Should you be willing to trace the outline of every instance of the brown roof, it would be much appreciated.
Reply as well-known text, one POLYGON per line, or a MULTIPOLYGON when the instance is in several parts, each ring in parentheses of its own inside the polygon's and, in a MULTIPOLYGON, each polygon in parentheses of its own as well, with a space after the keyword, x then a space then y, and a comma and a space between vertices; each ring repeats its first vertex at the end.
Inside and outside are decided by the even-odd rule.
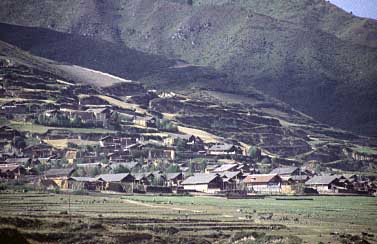
POLYGON ((267 183, 271 181, 276 177, 281 178, 276 174, 251 174, 253 175, 249 175, 242 181, 245 183, 267 183))

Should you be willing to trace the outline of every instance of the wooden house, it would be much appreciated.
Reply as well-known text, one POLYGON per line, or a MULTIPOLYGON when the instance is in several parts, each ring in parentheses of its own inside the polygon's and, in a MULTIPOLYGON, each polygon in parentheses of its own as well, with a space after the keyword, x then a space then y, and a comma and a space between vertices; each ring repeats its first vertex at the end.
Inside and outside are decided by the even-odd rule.
POLYGON ((221 177, 217 174, 211 173, 208 174, 198 173, 186 179, 181 183, 183 186, 185 190, 196 191, 208 193, 214 193, 222 190, 223 188, 223 181, 221 177))
POLYGON ((56 149, 51 146, 51 145, 44 143, 40 143, 40 144, 28 146, 23 149, 22 148, 22 152, 25 156, 29 157, 38 158, 47 158, 52 156, 56 154, 56 149))
POLYGON ((71 177, 67 179, 68 183, 68 187, 69 189, 78 190, 88 190, 92 191, 99 190, 101 185, 101 183, 97 181, 97 179, 96 178, 88 177, 71 177))
POLYGON ((282 180, 280 176, 276 174, 251 174, 253 175, 248 175, 243 181, 243 182, 246 186, 249 192, 266 193, 280 193, 281 191, 282 180))
POLYGON ((316 190, 320 193, 335 193, 336 191, 336 186, 340 185, 339 184, 339 176, 335 175, 327 175, 325 176, 315 176, 307 181, 305 183, 306 187, 312 188, 316 190))
POLYGON ((225 171, 227 172, 220 173, 220 175, 223 181, 223 189, 226 190, 232 190, 237 189, 237 187, 240 183, 244 177, 242 172, 238 171, 225 171))
POLYGON ((0 129, 0 138, 4 140, 4 139, 8 140, 12 140, 16 137, 18 137, 22 136, 20 132, 8 126, 1 126, 0 129))
POLYGON ((165 174, 166 178, 166 182, 167 186, 180 186, 182 181, 183 181, 184 177, 182 172, 178 172, 176 173, 167 173, 165 174))
POLYGON ((227 172, 238 171, 238 167, 239 165, 235 163, 233 164, 223 164, 219 166, 212 171, 214 173, 220 173, 227 172))
POLYGON ((111 110, 108 108, 89 108, 91 109, 87 109, 86 112, 92 113, 94 116, 96 122, 101 123, 105 123, 110 118, 111 114, 111 110))
POLYGON ((215 144, 208 149, 208 154, 211 155, 242 155, 243 150, 240 147, 233 144, 215 144))
POLYGON ((23 166, 16 164, 0 164, 0 178, 3 179, 18 179, 22 177, 22 176, 26 174, 26 170, 23 166))
POLYGON ((146 117, 135 116, 133 120, 133 123, 136 125, 144 127, 156 127, 156 122, 157 122, 155 118, 153 117, 148 116, 146 117))
POLYGON ((72 176, 72 174, 77 170, 73 168, 61 168, 59 169, 50 169, 44 172, 44 178, 47 179, 53 180, 59 188, 66 189, 68 189, 69 185, 67 180, 72 176))

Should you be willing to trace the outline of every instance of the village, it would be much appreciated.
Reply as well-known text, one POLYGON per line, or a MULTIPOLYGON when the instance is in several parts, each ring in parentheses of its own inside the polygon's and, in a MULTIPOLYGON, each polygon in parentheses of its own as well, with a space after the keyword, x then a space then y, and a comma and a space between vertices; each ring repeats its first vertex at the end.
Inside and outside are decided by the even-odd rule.
MULTIPOLYGON (((99 143, 89 146, 80 147, 74 144, 74 133, 70 133, 72 137, 71 147, 59 150, 46 143, 42 143, 17 149, 25 139, 23 133, 6 126, 1 126, 0 132, 3 143, 2 162, 0 166, 2 182, 20 181, 48 190, 58 190, 93 191, 133 193, 194 193, 246 196, 252 194, 350 194, 375 195, 376 191, 376 183, 369 178, 351 174, 338 175, 334 174, 320 174, 302 167, 290 166, 284 166, 273 169, 269 172, 262 172, 254 160, 261 156, 259 151, 254 152, 251 158, 240 145, 224 143, 204 143, 199 136, 171 133, 165 138, 151 135, 129 134, 121 135, 113 134, 97 138, 99 143), (17 150, 10 154, 8 145, 12 145, 11 150, 17 150)), ((59 135, 59 131, 49 130, 45 134, 37 136, 43 140, 53 140, 66 139, 65 135, 59 135)), ((148 120, 148 124, 143 124, 146 128, 155 126, 155 120, 148 120)), ((95 135, 89 135, 93 142, 95 135)), ((140 124, 140 119, 134 122, 140 124)))
MULTIPOLYGON (((346 194, 375 195, 377 190, 376 177, 349 173, 326 172, 296 164, 289 160, 281 160, 274 164, 272 156, 262 152, 261 148, 251 145, 246 145, 238 140, 219 137, 201 130, 179 129, 176 123, 168 119, 165 113, 155 110, 156 104, 188 99, 171 92, 158 92, 154 90, 146 90, 138 83, 126 82, 99 89, 89 85, 71 83, 46 74, 3 61, 1 94, 2 95, 1 114, 3 119, 12 123, 0 127, 1 148, 0 163, 0 181, 11 184, 17 182, 40 189, 66 191, 90 191, 136 193, 212 194, 245 196, 256 194, 346 194), (119 99, 120 92, 124 100, 119 99)), ((370 161, 376 160, 376 155, 359 152, 345 147, 342 152, 359 160, 370 161)), ((265 122, 278 127, 278 122, 260 117, 265 122)), ((178 104, 171 102, 172 112, 178 104)))

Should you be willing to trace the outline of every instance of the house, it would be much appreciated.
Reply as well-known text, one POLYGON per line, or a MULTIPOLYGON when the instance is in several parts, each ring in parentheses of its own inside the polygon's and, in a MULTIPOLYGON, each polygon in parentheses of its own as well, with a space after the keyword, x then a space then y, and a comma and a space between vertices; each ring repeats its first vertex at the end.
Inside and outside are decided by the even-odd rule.
POLYGON ((219 167, 217 164, 212 164, 214 165, 210 164, 212 165, 207 165, 205 169, 205 173, 213 173, 214 170, 219 167))
POLYGON ((316 189, 319 193, 332 193, 336 192, 336 186, 339 185, 339 176, 335 175, 327 175, 323 176, 315 176, 307 181, 305 183, 306 186, 310 188, 316 189))
POLYGON ((116 174, 102 174, 96 177, 96 180, 109 183, 109 182, 126 183, 130 183, 134 182, 135 178, 134 176, 129 173, 120 173, 116 174))
POLYGON ((22 151, 25 156, 36 158, 47 158, 53 156, 56 151, 51 145, 45 143, 41 143, 36 145, 31 145, 24 148, 22 151))
POLYGON ((123 162, 130 158, 131 154, 130 151, 126 150, 116 150, 111 153, 108 153, 107 156, 108 160, 112 162, 123 162))
POLYGON ((65 189, 68 189, 69 186, 67 181, 72 175, 76 170, 75 168, 61 168, 59 169, 50 169, 44 172, 44 177, 45 179, 49 179, 54 181, 58 187, 65 189))
POLYGON ((221 173, 226 172, 237 171, 239 165, 235 163, 236 164, 224 164, 218 167, 213 170, 213 173, 221 173))
POLYGON ((86 112, 91 113, 93 114, 96 121, 96 122, 100 122, 103 123, 107 121, 110 118, 111 114, 111 110, 109 108, 105 107, 106 108, 91 108, 86 110, 86 112))
POLYGON ((155 118, 150 116, 144 117, 135 116, 133 120, 133 122, 136 126, 137 125, 144 127, 156 127, 156 122, 157 122, 155 118))
POLYGON ((1 126, 0 129, 0 138, 4 140, 4 139, 8 140, 12 140, 16 137, 20 137, 21 135, 22 134, 18 131, 8 126, 1 126))
POLYGON ((302 190, 304 186, 304 184, 309 178, 309 176, 307 175, 293 175, 291 176, 281 176, 282 182, 281 189, 282 187, 282 193, 291 193, 302 192, 299 190, 302 190))
POLYGON ((184 178, 183 173, 181 172, 177 172, 179 173, 166 173, 166 184, 169 186, 179 186, 183 180, 184 178))
POLYGON ((24 157, 20 158, 7 158, 5 161, 5 163, 10 164, 15 164, 20 165, 27 166, 31 165, 33 161, 32 158, 28 157, 24 157))
POLYGON ((6 103, 2 105, 1 105, 0 109, 0 113, 7 114, 5 115, 14 114, 24 114, 29 112, 29 110, 26 104, 18 102, 14 102, 13 101, 6 103))
POLYGON ((184 188, 186 190, 196 191, 208 193, 214 193, 219 191, 223 189, 223 181, 221 177, 217 174, 211 173, 207 174, 203 173, 198 173, 184 180, 181 184, 184 188))
POLYGON ((249 192, 266 193, 280 193, 281 191, 282 180, 280 176, 276 174, 251 174, 253 175, 248 175, 243 181, 247 188, 249 192))
POLYGON ((146 175, 145 173, 132 173, 132 174, 134 177, 134 182, 138 184, 148 185, 151 184, 151 183, 153 179, 152 179, 153 177, 149 174, 146 175))
POLYGON ((72 164, 76 162, 77 161, 79 152, 76 150, 68 150, 67 152, 66 150, 65 156, 66 160, 67 158, 68 164, 72 164))
POLYGON ((18 179, 22 177, 22 176, 26 174, 26 170, 23 166, 16 164, 0 164, 0 178, 3 179, 18 179))
POLYGON ((208 154, 211 155, 241 155, 243 151, 240 147, 233 144, 215 144, 208 149, 208 154))
POLYGON ((189 149, 192 151, 204 150, 204 145, 203 140, 199 137, 193 135, 177 134, 170 134, 168 137, 164 138, 164 140, 163 141, 166 146, 176 146, 179 141, 183 141, 181 142, 185 143, 185 148, 189 149))
POLYGON ((228 190, 237 189, 237 185, 239 184, 244 177, 243 178, 243 173, 239 171, 235 171, 231 172, 232 171, 228 171, 226 172, 220 173, 220 175, 223 181, 223 185, 225 190, 228 190))
POLYGON ((87 177, 69 177, 68 180, 69 189, 78 190, 82 190, 82 189, 94 191, 100 188, 100 183, 95 179, 97 178, 87 177))

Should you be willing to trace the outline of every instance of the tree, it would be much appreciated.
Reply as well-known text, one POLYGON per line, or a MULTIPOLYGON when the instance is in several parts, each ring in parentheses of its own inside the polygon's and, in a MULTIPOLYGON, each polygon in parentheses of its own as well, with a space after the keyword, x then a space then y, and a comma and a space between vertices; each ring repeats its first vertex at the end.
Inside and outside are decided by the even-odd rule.
POLYGON ((259 159, 261 155, 261 153, 260 149, 254 146, 251 146, 248 151, 248 153, 250 157, 255 159, 259 159))
POLYGON ((23 137, 17 136, 15 138, 14 136, 13 145, 14 147, 19 148, 24 148, 26 147, 26 143, 23 137))
POLYGON ((178 138, 176 145, 176 147, 177 151, 181 151, 179 152, 185 151, 186 145, 186 141, 180 138, 178 138))
POLYGON ((119 166, 113 169, 113 173, 129 173, 130 171, 128 168, 123 166, 124 165, 119 165, 119 166))
POLYGON ((180 172, 180 167, 176 164, 171 164, 166 170, 167 173, 175 173, 180 172))

